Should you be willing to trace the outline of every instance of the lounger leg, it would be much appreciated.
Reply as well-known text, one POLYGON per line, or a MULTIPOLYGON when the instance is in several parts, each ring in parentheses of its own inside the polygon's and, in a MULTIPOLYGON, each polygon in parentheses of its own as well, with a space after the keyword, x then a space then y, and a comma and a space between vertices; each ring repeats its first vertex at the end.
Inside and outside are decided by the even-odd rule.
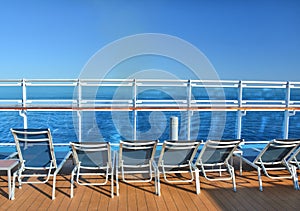
POLYGON ((15 195, 15 181, 17 176, 17 172, 16 171, 13 175, 13 180, 11 194, 11 200, 14 200, 15 198, 14 193, 15 195))
POLYGON ((156 172, 156 183, 157 195, 160 196, 161 195, 160 184, 160 173, 158 169, 156 172))
POLYGON ((114 179, 113 181, 114 173, 113 175, 114 170, 112 167, 111 172, 111 198, 115 197, 114 196, 114 181, 113 183, 114 179))
POLYGON ((56 175, 54 172, 53 178, 53 182, 52 195, 52 200, 56 199, 55 198, 55 194, 56 182, 56 175))
POLYGON ((236 192, 236 185, 235 174, 234 169, 231 165, 230 169, 232 178, 233 188, 234 192, 236 192))
POLYGON ((22 187, 21 174, 21 169, 18 173, 18 181, 19 189, 23 188, 22 187))
POLYGON ((259 167, 257 168, 258 174, 259 190, 262 191, 263 191, 262 183, 261 172, 261 168, 259 167))
POLYGON ((200 188, 200 184, 199 173, 199 169, 197 168, 195 169, 195 173, 196 187, 196 193, 199 194, 200 194, 201 189, 200 188))
POLYGON ((296 190, 299 190, 299 185, 298 181, 297 170, 295 166, 291 166, 292 173, 293 177, 294 187, 296 190))
POLYGON ((118 166, 116 169, 116 186, 117 192, 117 196, 119 196, 119 187, 118 174, 118 166))
POLYGON ((239 160, 240 168, 240 174, 242 177, 242 170, 243 172, 242 167, 242 157, 240 155, 240 162, 239 160))
POLYGON ((74 171, 72 171, 71 178, 71 185, 70 198, 73 198, 74 190, 74 171))
POLYGON ((154 170, 154 175, 155 173, 154 177, 155 189, 155 194, 158 195, 158 191, 157 178, 157 172, 158 171, 154 170))

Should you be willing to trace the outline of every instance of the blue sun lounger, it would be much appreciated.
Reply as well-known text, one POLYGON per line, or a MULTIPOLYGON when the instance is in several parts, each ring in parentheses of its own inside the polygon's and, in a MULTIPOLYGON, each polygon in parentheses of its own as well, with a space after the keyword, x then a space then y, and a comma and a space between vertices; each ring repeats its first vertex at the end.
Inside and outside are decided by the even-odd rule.
MULTIPOLYGON (((194 168, 193 162, 198 150, 199 146, 203 141, 186 141, 180 140, 182 141, 164 141, 161 152, 158 161, 157 165, 158 169, 158 177, 161 171, 165 181, 172 184, 181 183, 192 183, 195 179, 196 187, 196 193, 198 194, 200 193, 200 189, 199 172, 197 168, 194 168), (181 174, 186 172, 189 176, 189 178, 174 178, 177 174, 181 174), (168 178, 172 175, 172 179, 168 178)), ((160 195, 160 183, 158 183, 158 195, 160 195)))
MULTIPOLYGON (((59 172, 66 161, 70 157, 71 153, 69 148, 64 147, 60 150, 54 148, 51 134, 49 129, 11 129, 16 145, 19 161, 20 159, 20 167, 18 171, 14 174, 13 185, 13 194, 15 189, 15 183, 16 177, 18 178, 19 188, 24 183, 36 184, 47 183, 51 177, 53 177, 52 192, 52 199, 55 199, 56 177, 59 172)), ((14 194, 12 198, 14 198, 14 194)))
POLYGON ((116 165, 116 177, 117 191, 117 195, 119 195, 119 188, 118 175, 120 171, 121 177, 123 182, 129 183, 146 182, 151 182, 154 174, 156 194, 158 194, 158 181, 157 168, 154 161, 154 157, 158 140, 154 140, 132 141, 127 140, 125 141, 120 141, 119 153, 117 154, 116 165))
POLYGON ((73 198, 74 177, 76 177, 76 182, 80 185, 93 186, 97 186, 106 185, 109 180, 109 175, 111 180, 111 196, 113 199, 113 191, 114 183, 113 185, 114 171, 114 162, 115 164, 114 156, 112 156, 111 151, 110 142, 81 142, 83 143, 76 142, 72 142, 71 145, 73 154, 73 158, 75 162, 75 166, 72 172, 71 181, 71 192, 70 197, 73 198))
MULTIPOLYGON (((242 155, 236 155, 241 156, 242 160, 253 167, 257 169, 258 174, 259 190, 263 192, 261 173, 261 169, 266 176, 272 179, 293 179, 294 184, 294 188, 298 190, 299 188, 297 174, 295 166, 289 164, 288 160, 292 153, 300 144, 300 140, 292 139, 275 139, 271 141, 261 149, 256 146, 252 148, 248 146, 249 147, 241 147, 242 155), (286 169, 289 174, 290 175, 278 176, 275 171, 281 171, 286 169)), ((244 143, 247 145, 247 142, 244 143)))
POLYGON ((199 169, 207 180, 211 181, 228 180, 232 180, 233 190, 236 191, 235 174, 233 166, 229 164, 229 159, 232 157, 234 152, 243 140, 238 139, 236 140, 207 140, 204 145, 200 152, 195 164, 199 169), (229 176, 225 175, 222 175, 222 172, 227 172, 229 176))

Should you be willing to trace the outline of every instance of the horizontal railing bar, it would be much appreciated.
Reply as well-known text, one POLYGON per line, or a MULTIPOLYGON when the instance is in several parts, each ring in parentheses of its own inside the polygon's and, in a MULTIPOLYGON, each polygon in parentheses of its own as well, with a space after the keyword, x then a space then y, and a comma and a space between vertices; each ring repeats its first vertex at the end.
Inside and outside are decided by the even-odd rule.
POLYGON ((21 83, 9 84, 1 84, 0 82, 0 87, 18 87, 23 85, 21 83))
POLYGON ((251 84, 282 84, 283 85, 287 83, 286 81, 241 81, 243 85, 244 84, 246 83, 251 84))
POLYGON ((25 83, 28 82, 78 82, 78 79, 24 79, 25 83))
POLYGON ((174 86, 185 87, 188 85, 188 81, 183 82, 179 81, 175 81, 171 83, 172 82, 162 81, 154 81, 150 83, 148 81, 148 83, 140 81, 135 82, 136 86, 147 87, 147 86, 151 87, 155 86, 154 87, 160 86, 159 87, 165 86, 167 87, 171 86, 170 87, 174 86))
POLYGON ((126 102, 131 103, 134 101, 132 100, 81 100, 80 103, 84 103, 82 104, 87 103, 93 102, 91 103, 96 102, 94 103, 101 102, 99 103, 103 102, 101 103, 105 102, 109 103, 118 102, 126 102))
POLYGON ((187 103, 187 100, 183 99, 185 100, 136 100, 136 103, 144 103, 142 102, 147 103, 149 103, 154 102, 152 103, 163 102, 161 103, 166 102, 174 103, 178 102, 187 103))
POLYGON ((197 87, 212 88, 237 88, 238 86, 238 84, 227 85, 223 84, 214 84, 210 85, 204 84, 191 84, 192 87, 197 87))
POLYGON ((19 99, 0 99, 0 102, 16 102, 20 103, 23 101, 19 99))
POLYGON ((127 86, 133 86, 133 84, 131 83, 126 84, 122 83, 118 84, 103 84, 105 83, 101 84, 91 84, 85 83, 81 83, 79 84, 83 87, 112 87, 127 86))
POLYGON ((286 103, 286 101, 284 100, 243 100, 240 102, 245 103, 251 103, 255 102, 257 103, 261 102, 259 103, 286 103))
POLYGON ((135 79, 136 82, 149 82, 147 83, 152 82, 160 82, 173 83, 177 83, 188 82, 189 80, 173 79, 135 79))
POLYGON ((0 79, 0 83, 3 82, 22 82, 22 79, 0 79))
POLYGON ((73 87, 77 86, 77 83, 67 84, 40 84, 26 83, 26 86, 35 87, 73 87))
POLYGON ((286 87, 286 85, 276 86, 264 85, 266 86, 262 85, 256 85, 258 86, 244 84, 241 86, 244 88, 260 89, 266 89, 264 88, 269 89, 285 89, 286 87))
POLYGON ((217 102, 228 103, 238 103, 238 100, 227 100, 223 99, 225 100, 193 100, 190 102, 195 103, 193 102, 198 103, 203 103, 212 102, 219 103, 217 102))
POLYGON ((26 103, 41 102, 77 102, 77 100, 75 99, 44 99, 46 100, 40 99, 35 99, 33 100, 30 99, 26 100, 26 103))
POLYGON ((103 107, 82 107, 60 106, 53 107, 47 106, 49 107, 43 106, 32 106, 22 107, 18 106, 14 107, 10 107, 0 106, 0 110, 37 110, 35 109, 44 110, 54 110, 52 111, 61 110, 75 110, 73 111, 80 110, 96 110, 94 111, 101 110, 119 109, 126 110, 138 110, 151 109, 155 110, 160 109, 164 110, 173 109, 195 110, 200 109, 198 110, 208 109, 212 110, 216 109, 221 110, 253 110, 283 110, 281 111, 288 110, 293 111, 293 110, 297 111, 300 110, 300 107, 295 107, 297 106, 291 107, 261 107, 257 106, 249 107, 236 107, 232 106, 220 105, 218 107, 214 107, 218 105, 214 105, 208 106, 209 105, 199 106, 188 107, 184 106, 180 107, 180 106, 173 107, 157 106, 152 106, 134 107, 130 107, 126 106, 122 107, 118 105, 114 105, 114 107, 105 105, 107 106, 103 107))
POLYGON ((215 83, 219 84, 226 83, 238 83, 241 81, 237 80, 190 80, 190 82, 195 83, 202 83, 200 84, 207 83, 215 83))

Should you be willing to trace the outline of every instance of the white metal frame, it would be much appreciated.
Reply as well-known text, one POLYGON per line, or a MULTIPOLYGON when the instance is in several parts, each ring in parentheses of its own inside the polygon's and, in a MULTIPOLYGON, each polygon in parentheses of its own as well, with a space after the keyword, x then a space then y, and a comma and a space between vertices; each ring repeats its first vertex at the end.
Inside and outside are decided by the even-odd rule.
MULTIPOLYGON (((264 174, 271 179, 292 179, 294 184, 294 189, 299 190, 298 178, 296 168, 294 165, 289 164, 289 159, 291 154, 299 147, 300 143, 300 139, 286 139, 278 140, 274 139, 267 144, 262 150, 252 149, 258 152, 256 157, 254 161, 250 161, 244 153, 241 155, 235 155, 241 157, 243 161, 250 165, 256 169, 257 169, 259 186, 259 191, 263 191, 261 172, 263 169, 264 174), (274 154, 283 158, 279 160, 277 157, 274 157, 274 160, 266 162, 261 158, 266 155, 264 154, 271 153, 275 148, 280 149, 284 148, 288 150, 285 154, 274 154), (286 170, 291 174, 288 176, 274 176, 270 175, 270 171, 278 171, 280 170, 286 170)), ((245 144, 249 144, 246 141, 245 144)))
MULTIPOLYGON (((115 164, 114 156, 111 155, 111 148, 109 142, 83 142, 79 143, 71 142, 70 144, 72 148, 73 156, 74 161, 75 159, 75 166, 71 174, 71 188, 70 197, 73 198, 74 188, 74 179, 75 175, 77 184, 81 185, 92 186, 98 186, 105 185, 108 183, 109 175, 111 178, 111 198, 115 197, 113 189, 114 185, 113 181, 114 176, 113 171, 114 173, 114 162, 115 164), (79 178, 83 176, 105 176, 104 182, 81 182, 79 178), (95 159, 94 165, 88 165, 84 164, 84 160, 81 160, 79 153, 85 153, 85 159, 95 159), (107 159, 107 163, 99 166, 95 163, 103 158, 107 159), (89 171, 93 172, 81 172, 82 169, 89 171), (97 157, 91 155, 97 152, 97 157), (100 172, 94 172, 95 170, 100 172)), ((84 178, 87 179, 89 178, 84 178)))
MULTIPOLYGON (((183 183, 181 182, 189 183, 195 180, 196 182, 196 193, 199 194, 200 192, 200 187, 199 172, 198 168, 193 165, 193 162, 198 150, 199 146, 203 141, 186 141, 180 140, 178 141, 164 141, 157 165, 158 167, 158 176, 160 175, 160 171, 162 171, 163 175, 165 181, 169 183, 183 183), (190 179, 176 179, 172 180, 168 179, 168 174, 176 174, 179 173, 186 173, 190 174, 190 179), (174 160, 178 160, 178 159, 182 159, 178 163, 174 164, 174 160), (179 158, 174 158, 174 156, 182 156, 179 158), (194 176, 195 173, 195 178, 194 176)), ((160 194, 160 184, 158 189, 160 194)))
POLYGON ((14 137, 18 153, 18 157, 20 161, 20 168, 15 173, 13 177, 13 194, 15 190, 15 181, 17 176, 18 178, 19 189, 21 187, 22 183, 39 184, 48 182, 51 176, 53 177, 52 192, 52 200, 56 199, 55 198, 56 176, 61 169, 63 165, 70 156, 72 151, 67 152, 63 160, 57 166, 54 150, 52 138, 51 133, 49 129, 10 129, 14 137), (26 164, 26 160, 23 159, 23 155, 20 146, 20 142, 24 142, 24 146, 34 144, 38 144, 42 142, 47 142, 47 147, 49 147, 49 151, 50 155, 49 160, 50 164, 47 166, 34 167, 26 164), (42 177, 46 177, 46 179, 41 181, 42 180, 28 181, 22 181, 22 178, 28 178, 31 177, 35 178, 42 177), (38 171, 46 171, 46 173, 38 173, 24 174, 23 172, 27 170, 38 171), (30 135, 45 135, 45 138, 30 138, 30 135), (28 134, 28 138, 26 137, 28 134))
POLYGON ((229 160, 233 155, 239 145, 244 140, 239 139, 235 140, 207 140, 204 145, 195 163, 195 164, 203 174, 203 175, 207 180, 211 181, 228 180, 232 180, 233 190, 236 191, 236 187, 234 167, 230 165, 229 160), (219 172, 219 177, 210 177, 208 174, 212 172, 219 172), (228 172, 230 176, 222 176, 221 172, 228 172), (216 152, 219 152, 219 158, 215 158, 216 152), (225 150, 225 158, 220 153, 224 153, 222 150, 225 150))
POLYGON ((117 191, 117 195, 119 195, 119 170, 123 181, 127 183, 132 183, 151 182, 153 179, 153 173, 154 175, 155 189, 155 193, 159 196, 159 179, 156 165, 154 161, 154 157, 158 140, 142 140, 130 141, 120 141, 119 152, 116 161, 116 177, 117 191), (135 175, 138 174, 145 174, 149 175, 149 178, 143 179, 130 179, 126 178, 126 175, 135 175), (152 153, 146 155, 142 158, 132 157, 135 152, 140 153, 148 150, 152 153), (128 163, 124 162, 126 156, 130 156, 129 159, 136 159, 135 163, 128 163), (122 150, 126 150, 130 155, 126 154, 122 150))

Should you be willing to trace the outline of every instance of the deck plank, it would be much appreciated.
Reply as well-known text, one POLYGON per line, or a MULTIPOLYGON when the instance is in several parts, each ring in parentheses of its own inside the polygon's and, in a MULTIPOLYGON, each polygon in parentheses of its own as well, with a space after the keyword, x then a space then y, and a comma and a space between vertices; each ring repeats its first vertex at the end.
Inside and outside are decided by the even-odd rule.
POLYGON ((156 195, 155 190, 155 186, 154 182, 150 182, 152 183, 148 183, 145 189, 146 190, 145 193, 147 208, 147 210, 152 211, 150 210, 155 210, 159 209, 157 207, 156 201, 157 197, 158 197, 160 196, 156 195))
POLYGON ((140 210, 147 210, 147 205, 146 200, 145 191, 141 190, 143 189, 137 188, 136 189, 136 194, 137 202, 137 206, 139 209, 140 210))
POLYGON ((131 183, 126 185, 127 187, 127 204, 128 210, 133 211, 139 210, 138 209, 137 205, 136 192, 136 187, 134 187, 139 185, 134 183, 133 184, 131 183))
MULTIPOLYGON (((90 200, 89 204, 86 205, 88 211, 89 210, 97 210, 100 205, 100 201, 102 196, 101 196, 102 194, 100 192, 96 191, 91 191, 90 200)), ((82 208, 85 209, 85 207, 82 208)))
POLYGON ((128 185, 126 185, 121 182, 119 182, 120 188, 120 194, 117 198, 119 202, 118 203, 118 210, 122 210, 126 211, 128 210, 127 203, 128 193, 127 195, 128 191, 128 185))
MULTIPOLYGON (((167 185, 166 187, 162 182, 161 185, 161 196, 158 198, 162 198, 164 203, 165 206, 166 204, 167 210, 173 211, 177 209, 174 203, 173 202, 172 194, 169 189, 167 185)), ((160 207, 159 208, 160 210, 160 207)))

